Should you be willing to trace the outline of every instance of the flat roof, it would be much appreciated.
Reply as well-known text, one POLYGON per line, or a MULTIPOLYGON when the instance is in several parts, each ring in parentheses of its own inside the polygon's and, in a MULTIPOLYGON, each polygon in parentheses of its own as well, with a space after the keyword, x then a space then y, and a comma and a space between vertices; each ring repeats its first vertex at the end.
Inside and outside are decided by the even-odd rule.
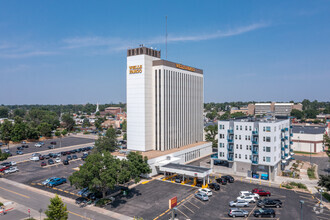
POLYGON ((161 167, 164 167, 162 168, 176 169, 186 171, 197 173, 203 173, 207 172, 211 170, 210 168, 201 167, 197 166, 187 165, 172 163, 168 163, 170 164, 167 164, 161 167))
POLYGON ((178 63, 173 62, 166 60, 162 60, 163 59, 159 60, 154 60, 153 62, 153 66, 165 66, 174 68, 187 71, 196 73, 203 74, 203 71, 204 70, 193 67, 185 65, 178 63))
POLYGON ((283 118, 278 117, 272 118, 274 117, 264 117, 260 118, 252 117, 238 117, 240 118, 235 118, 223 120, 219 120, 222 121, 227 121, 244 122, 264 122, 268 123, 273 122, 278 122, 283 121, 288 119, 287 117, 283 118))
MULTIPOLYGON (((139 151, 142 155, 143 156, 147 156, 149 160, 150 159, 156 158, 162 156, 176 152, 186 149, 192 148, 201 145, 208 143, 206 142, 197 142, 192 144, 183 146, 178 148, 174 148, 169 150, 163 151, 154 150, 142 152, 143 151, 139 151)), ((125 157, 126 155, 122 153, 118 152, 113 152, 112 155, 117 156, 121 156, 125 157)), ((135 150, 134 152, 136 152, 135 150)))
POLYGON ((325 131, 326 127, 316 126, 293 126, 292 129, 293 133, 311 134, 323 134, 325 131))

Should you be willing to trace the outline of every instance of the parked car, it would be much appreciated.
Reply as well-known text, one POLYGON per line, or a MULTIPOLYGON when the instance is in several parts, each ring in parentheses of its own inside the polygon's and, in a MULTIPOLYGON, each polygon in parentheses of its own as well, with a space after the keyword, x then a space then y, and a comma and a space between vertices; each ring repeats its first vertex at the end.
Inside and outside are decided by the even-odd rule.
POLYGON ((26 144, 26 141, 22 141, 21 144, 26 144))
POLYGON ((43 146, 39 143, 36 143, 34 146, 39 148, 43 146))
POLYGON ((217 178, 216 181, 217 182, 220 184, 225 185, 227 184, 227 180, 225 178, 221 177, 222 178, 217 178))
POLYGON ((78 191, 78 193, 76 194, 81 195, 88 190, 88 187, 84 188, 82 190, 78 191))
POLYGON ((63 160, 63 165, 69 165, 69 161, 67 160, 63 160))
POLYGON ((277 215, 276 214, 274 209, 266 209, 262 208, 254 211, 254 216, 257 217, 269 217, 273 218, 277 215))
POLYGON ((39 153, 34 153, 33 152, 32 157, 36 156, 38 157, 42 154, 39 153))
POLYGON ((66 178, 56 178, 54 179, 48 183, 48 186, 52 187, 55 186, 62 184, 67 182, 66 178))
POLYGON ((78 159, 77 155, 75 153, 73 156, 72 154, 72 159, 78 159))
POLYGON ((6 170, 10 168, 6 166, 5 166, 0 166, 0 172, 4 172, 6 170))
POLYGON ((11 162, 4 162, 0 165, 7 167, 10 167, 11 166, 11 162))
POLYGON ((16 151, 17 156, 18 155, 20 155, 24 154, 24 152, 20 150, 16 151))
POLYGON ((175 179, 176 184, 177 183, 181 183, 182 181, 182 177, 180 176, 176 176, 175 179))
POLYGON ((14 161, 11 161, 10 164, 12 166, 14 166, 18 164, 14 161))
POLYGON ((203 189, 199 189, 198 191, 207 195, 208 196, 212 196, 212 191, 210 189, 204 188, 203 189))
POLYGON ((42 182, 42 185, 46 185, 51 181, 55 179, 57 177, 53 177, 49 178, 42 182))
POLYGON ((56 147, 53 145, 49 145, 48 148, 50 149, 54 149, 56 147))
POLYGON ((234 208, 230 209, 230 210, 228 214, 231 217, 246 217, 244 218, 248 217, 249 212, 245 210, 238 208, 234 208))
POLYGON ((44 159, 50 159, 50 156, 48 155, 43 155, 44 159))
POLYGON ((46 166, 47 165, 45 161, 43 161, 42 163, 41 161, 41 166, 46 166))
POLYGON ((25 144, 21 146, 24 148, 29 148, 29 145, 25 144))
POLYGON ((11 167, 7 169, 3 172, 6 174, 17 172, 19 172, 19 169, 16 167, 11 167))
POLYGON ((216 183, 210 183, 209 185, 208 183, 208 187, 211 189, 214 189, 216 191, 220 190, 220 185, 216 183))
POLYGON ((70 161, 68 160, 72 160, 72 156, 70 155, 68 155, 66 159, 66 160, 70 161))
POLYGON ((259 201, 258 200, 257 206, 260 207, 264 208, 265 207, 275 207, 280 208, 282 206, 282 202, 278 199, 264 199, 259 201))
POLYGON ((88 155, 84 155, 80 158, 84 161, 87 157, 88 155))
POLYGON ((61 155, 64 156, 66 155, 66 152, 61 152, 61 155))
POLYGON ((55 164, 54 163, 53 159, 49 159, 48 162, 49 165, 55 164))
POLYGON ((101 199, 103 196, 101 192, 97 192, 93 193, 89 193, 87 196, 87 198, 92 200, 101 199))
POLYGON ((82 197, 78 197, 75 201, 75 203, 79 205, 79 204, 83 204, 88 202, 88 200, 86 198, 82 197))
POLYGON ((255 203, 256 202, 254 197, 250 196, 241 196, 237 197, 237 200, 241 200, 246 201, 250 203, 255 203))
POLYGON ((249 206, 249 202, 241 200, 237 200, 229 202, 229 206, 232 207, 247 207, 249 206))
POLYGON ((209 199, 209 198, 205 193, 197 192, 199 193, 195 193, 195 197, 203 201, 208 201, 209 199))
POLYGON ((243 196, 251 196, 255 198, 255 200, 259 200, 260 196, 259 195, 255 193, 251 193, 250 191, 240 191, 240 194, 238 195, 243 196))
POLYGON ((39 160, 44 160, 45 159, 43 155, 40 155, 39 158, 39 160))
POLYGON ((222 176, 222 178, 226 179, 227 182, 232 183, 234 182, 234 177, 233 177, 229 175, 225 175, 227 176, 222 176))
POLYGON ((82 148, 80 148, 76 150, 78 151, 76 152, 80 153, 82 150, 82 148))
POLYGON ((33 161, 39 161, 39 157, 35 156, 33 157, 31 157, 30 160, 33 161))
POLYGON ((52 145, 56 145, 56 143, 57 142, 53 141, 49 143, 52 145))
POLYGON ((57 157, 55 160, 56 163, 60 163, 61 162, 61 158, 57 157))
POLYGON ((48 154, 50 158, 54 158, 56 154, 52 153, 50 153, 48 154))
POLYGON ((269 196, 267 197, 271 196, 271 193, 268 191, 266 191, 262 189, 260 189, 256 188, 252 190, 252 193, 255 193, 261 196, 269 196))
POLYGON ((23 150, 25 149, 21 146, 17 147, 17 150, 23 150))

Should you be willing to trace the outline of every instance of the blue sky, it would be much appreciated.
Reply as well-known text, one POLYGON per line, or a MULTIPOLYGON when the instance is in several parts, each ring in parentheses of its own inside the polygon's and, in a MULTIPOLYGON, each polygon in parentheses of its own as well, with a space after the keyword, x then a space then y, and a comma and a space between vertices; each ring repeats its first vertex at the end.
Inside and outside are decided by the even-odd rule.
POLYGON ((126 49, 141 44, 161 50, 165 59, 165 16, 168 16, 168 60, 174 61, 204 69, 205 102, 246 101, 254 100, 259 101, 301 101, 305 98, 313 100, 329 101, 330 63, 330 0, 296 1, 250 1, 246 0, 188 1, 92 1, 72 0, 68 1, 52 0, 10 1, 0 0, 0 104, 62 104, 126 102, 126 49))

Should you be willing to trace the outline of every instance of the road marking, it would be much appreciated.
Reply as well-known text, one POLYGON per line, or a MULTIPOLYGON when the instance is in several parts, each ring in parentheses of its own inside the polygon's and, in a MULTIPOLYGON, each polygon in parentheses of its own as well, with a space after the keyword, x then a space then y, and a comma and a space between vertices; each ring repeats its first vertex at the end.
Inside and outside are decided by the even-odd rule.
POLYGON ((199 209, 201 207, 199 207, 191 202, 189 200, 188 202, 194 206, 199 209))
POLYGON ((60 191, 64 191, 62 189, 58 189, 60 191))
POLYGON ((64 191, 62 192, 69 193, 68 191, 64 190, 62 190, 64 191))
POLYGON ((253 214, 254 209, 258 206, 255 206, 251 211, 248 216, 249 218, 252 212, 253 214))
POLYGON ((194 213, 192 210, 183 204, 181 205, 187 208, 187 209, 193 213, 194 213))
POLYGON ((179 209, 176 210, 178 211, 184 215, 184 217, 185 215, 187 219, 191 219, 179 209))
POLYGON ((2 189, 9 192, 16 194, 29 199, 30 197, 16 192, 8 189, 6 189, 2 187, 0 187, 0 189, 2 189))
POLYGON ((69 213, 80 217, 84 219, 93 220, 89 218, 78 214, 70 211, 66 211, 69 213))

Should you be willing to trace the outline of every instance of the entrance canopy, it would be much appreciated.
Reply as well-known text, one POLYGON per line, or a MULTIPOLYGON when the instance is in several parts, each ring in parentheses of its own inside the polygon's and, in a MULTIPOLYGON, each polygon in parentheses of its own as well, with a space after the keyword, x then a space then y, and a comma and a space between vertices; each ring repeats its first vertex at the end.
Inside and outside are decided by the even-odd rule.
POLYGON ((200 178, 204 178, 211 174, 211 169, 209 168, 200 167, 196 166, 187 165, 172 163, 170 163, 159 167, 160 171, 166 172, 179 174, 187 176, 197 177, 200 178))

